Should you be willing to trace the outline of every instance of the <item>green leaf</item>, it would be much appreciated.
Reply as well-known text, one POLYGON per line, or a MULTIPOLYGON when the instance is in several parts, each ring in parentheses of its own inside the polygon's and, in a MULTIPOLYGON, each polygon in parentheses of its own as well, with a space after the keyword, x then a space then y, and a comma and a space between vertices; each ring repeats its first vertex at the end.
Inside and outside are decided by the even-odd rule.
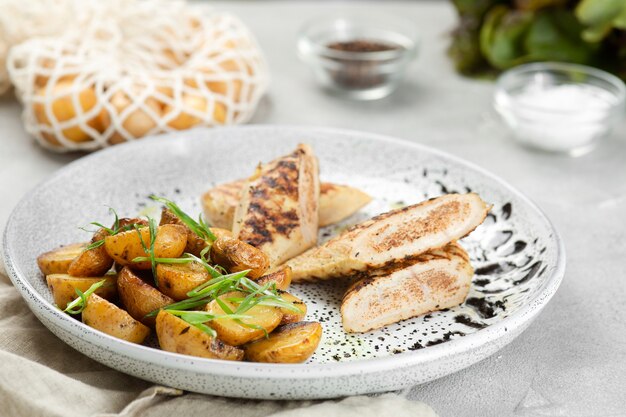
POLYGON ((540 12, 531 24, 524 43, 527 53, 526 58, 530 61, 553 61, 579 63, 583 64, 591 62, 595 48, 581 40, 582 27, 570 11, 558 10, 540 12))
POLYGON ((489 63, 499 69, 505 69, 523 62, 522 58, 525 54, 524 45, 524 38, 530 28, 534 13, 511 10, 504 6, 497 6, 490 10, 486 17, 480 33, 480 47, 481 51, 489 63))
POLYGON ((623 0, 582 0, 575 9, 575 14, 579 21, 585 25, 589 26, 602 25, 611 22, 620 16, 626 9, 626 2, 623 0))
MULTIPOLYGON (((184 264, 192 262, 195 262, 195 260, 190 258, 154 258, 154 259, 157 264, 161 263, 166 264, 184 264)), ((132 262, 143 262, 149 261, 153 260, 149 257, 137 257, 132 260, 132 262)))
POLYGON ((531 11, 537 11, 542 9, 558 7, 563 6, 569 0, 516 0, 515 3, 516 8, 520 10, 531 11))
POLYGON ((479 20, 490 8, 499 3, 503 3, 503 0, 452 0, 453 3, 457 10, 459 14, 473 17, 479 20))
MULTIPOLYGON (((222 300, 218 297, 214 299, 216 302, 225 313, 230 314, 234 314, 234 313, 230 307, 222 300)), ((240 313, 238 312, 237 312, 238 314, 240 313)))
POLYGON ((221 275, 210 280, 200 285, 189 292, 187 294, 188 297, 194 297, 200 295, 207 294, 223 286, 228 286, 228 290, 232 291, 236 290, 235 287, 235 283, 245 276, 245 275, 251 271, 249 270, 242 271, 226 275, 221 275))
POLYGON ((85 247, 86 248, 82 251, 86 251, 94 249, 104 245, 105 241, 106 240, 103 239, 96 241, 85 247))
POLYGON ((575 9, 575 14, 579 21, 587 27, 582 34, 583 39, 588 42, 595 43, 600 42, 610 34, 613 29, 626 29, 626 2, 623 0, 582 0, 575 9))

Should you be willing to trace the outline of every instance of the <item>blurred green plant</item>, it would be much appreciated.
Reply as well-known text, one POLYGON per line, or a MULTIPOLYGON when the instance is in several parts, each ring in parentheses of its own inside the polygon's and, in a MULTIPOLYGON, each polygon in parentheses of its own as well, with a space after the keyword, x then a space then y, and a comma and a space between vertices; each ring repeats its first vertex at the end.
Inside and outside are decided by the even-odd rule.
POLYGON ((599 67, 614 73, 626 80, 626 0, 452 0, 459 14, 459 23, 453 32, 452 42, 448 51, 455 64, 457 71, 470 76, 491 77, 500 71, 523 63, 541 61, 555 61, 577 63, 599 67))

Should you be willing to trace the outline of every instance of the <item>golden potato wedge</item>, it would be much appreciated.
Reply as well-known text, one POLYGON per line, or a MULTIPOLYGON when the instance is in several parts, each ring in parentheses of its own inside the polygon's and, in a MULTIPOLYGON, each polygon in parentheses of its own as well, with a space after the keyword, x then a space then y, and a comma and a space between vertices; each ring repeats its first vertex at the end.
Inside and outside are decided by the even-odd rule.
MULTIPOLYGON (((130 267, 134 269, 146 270, 151 268, 150 261, 140 262, 131 262, 137 257, 143 257, 147 256, 141 243, 141 238, 148 247, 150 243, 150 232, 148 227, 144 227, 138 230, 130 230, 106 237, 104 246, 108 254, 117 262, 122 265, 130 267)), ((184 251, 187 241, 187 232, 183 226, 172 224, 167 224, 158 227, 154 248, 155 256, 161 258, 175 258, 180 256, 184 251)))
POLYGON ((270 273, 259 278, 256 282, 261 285, 265 285, 266 283, 271 282, 275 283, 276 289, 284 291, 288 289, 291 283, 292 275, 292 270, 290 266, 285 266, 274 272, 270 273))
MULTIPOLYGON (((249 327, 230 319, 215 319, 207 324, 217 331, 218 338, 231 345, 238 346, 264 337, 265 333, 263 329, 269 333, 280 324, 282 318, 282 314, 279 308, 266 306, 257 305, 248 310, 245 314, 252 317, 241 321, 244 323, 261 327, 261 329, 249 327)), ((245 297, 245 293, 233 292, 220 296, 220 298, 232 311, 236 310, 236 304, 225 299, 232 297, 245 297)), ((205 310, 216 315, 226 314, 215 300, 206 305, 205 310)))
POLYGON ((185 264, 158 264, 156 271, 157 277, 159 284, 159 290, 164 294, 178 301, 188 298, 187 293, 212 278, 203 266, 196 262, 192 262, 185 264))
POLYGON ((148 226, 148 221, 144 219, 138 218, 120 218, 118 222, 118 227, 121 228, 131 225, 135 224, 139 225, 148 226))
POLYGON ((157 316, 156 321, 156 331, 160 347, 165 351, 207 358, 239 361, 243 359, 243 350, 226 344, 220 340, 211 336, 181 319, 162 309, 157 316))
POLYGON ((83 292, 89 289, 92 285, 104 279, 107 281, 104 285, 97 289, 95 293, 106 299, 111 299, 115 297, 117 293, 117 288, 116 284, 117 276, 113 274, 97 277, 76 277, 65 274, 52 274, 46 276, 46 280, 48 287, 52 293, 55 304, 61 309, 64 310, 70 302, 78 297, 76 288, 83 292))
POLYGON ((89 243, 73 243, 42 254, 37 259, 37 263, 41 271, 44 275, 59 274, 66 274, 72 261, 83 252, 84 249, 89 243))
POLYGON ((247 360, 255 362, 280 363, 298 363, 306 361, 315 351, 320 341, 322 334, 322 327, 320 323, 316 322, 299 322, 280 326, 265 339, 258 340, 243 347, 247 360))
POLYGON ((162 293, 139 277, 129 267, 124 267, 118 275, 117 283, 117 287, 120 299, 127 312, 135 319, 148 326, 153 327, 155 323, 155 317, 145 317, 148 313, 173 303, 173 299, 162 293))
POLYGON ((307 307, 305 303, 299 298, 294 295, 284 291, 279 291, 282 299, 292 304, 300 310, 300 313, 284 308, 280 308, 283 315, 281 322, 281 325, 299 322, 303 320, 306 315, 307 307))
POLYGON ((246 276, 252 279, 259 278, 266 272, 269 267, 269 258, 264 252, 240 240, 233 237, 224 236, 219 238, 212 244, 210 252, 211 259, 231 273, 252 269, 246 276))
POLYGON ((86 306, 82 313, 82 321, 87 325, 115 337, 134 343, 142 343, 150 332, 149 328, 133 318, 125 311, 106 300, 95 294, 93 294, 88 297, 86 306))
MULTIPOLYGON (((111 269, 114 260, 109 256, 103 244, 99 247, 83 251, 73 260, 68 269, 67 274, 78 277, 84 277, 101 276, 111 269)), ((91 243, 95 243, 104 239, 110 234, 102 228, 94 233, 91 243)))
POLYGON ((199 256, 201 252, 208 244, 205 240, 200 237, 195 233, 178 218, 172 211, 167 208, 163 208, 161 215, 160 225, 171 224, 176 224, 181 226, 185 228, 187 235, 187 243, 184 251, 199 256))

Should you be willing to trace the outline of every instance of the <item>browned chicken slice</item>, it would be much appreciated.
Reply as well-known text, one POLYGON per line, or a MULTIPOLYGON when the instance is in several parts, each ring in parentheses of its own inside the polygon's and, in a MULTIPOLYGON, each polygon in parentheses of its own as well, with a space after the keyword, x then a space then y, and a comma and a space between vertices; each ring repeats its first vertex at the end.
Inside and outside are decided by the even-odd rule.
POLYGON ((359 272, 382 268, 417 256, 430 250, 440 248, 467 235, 483 222, 490 207, 476 193, 467 194, 449 194, 414 205, 395 210, 382 214, 349 229, 340 235, 286 263, 293 269, 293 282, 351 276, 359 272))
POLYGON ((209 223, 216 227, 232 230, 235 211, 243 188, 247 181, 245 179, 219 185, 209 190, 202 195, 202 203, 204 215, 209 223))
POLYGON ((452 243, 443 248, 428 252, 413 260, 386 270, 380 270, 374 275, 356 282, 345 294, 341 307, 343 326, 347 332, 364 332, 382 327, 386 325, 434 311, 453 307, 462 303, 467 296, 474 272, 466 252, 457 243, 452 243))
POLYGON ((371 201, 371 197, 364 192, 356 188, 344 185, 340 185, 331 183, 323 183, 320 185, 319 216, 319 227, 322 227, 337 223, 349 217, 366 205, 371 201))
MULTIPOLYGON (((346 219, 371 201, 371 197, 359 189, 349 186, 330 183, 320 183, 319 213, 319 227, 330 225, 346 219)), ((213 226, 228 229, 232 229, 234 215, 245 180, 239 180, 214 187, 203 194, 202 199, 203 210, 206 218, 213 226)))
POLYGON ((270 259, 270 266, 276 266, 308 249, 316 244, 319 218, 319 174, 317 160, 310 146, 301 144, 295 151, 264 166, 243 188, 240 201, 235 212, 233 227, 233 233, 237 238, 254 246, 266 253, 270 259))

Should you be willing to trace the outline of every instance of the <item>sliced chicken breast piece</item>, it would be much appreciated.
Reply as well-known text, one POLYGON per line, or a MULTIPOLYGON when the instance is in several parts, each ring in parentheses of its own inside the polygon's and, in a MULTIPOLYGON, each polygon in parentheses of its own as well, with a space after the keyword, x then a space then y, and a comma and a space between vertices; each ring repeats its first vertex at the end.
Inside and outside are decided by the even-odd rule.
POLYGON ((340 235, 311 250, 287 262, 292 269, 294 282, 320 280, 352 276, 356 273, 382 268, 417 256, 430 250, 440 248, 467 235, 483 222, 490 208, 476 193, 467 194, 450 194, 425 201, 421 203, 384 213, 349 229, 340 235))
POLYGON ((321 183, 320 188, 319 228, 337 223, 351 216, 371 201, 371 196, 364 192, 356 188, 344 185, 340 185, 331 183, 321 183))
POLYGON ((266 253, 270 259, 270 266, 276 266, 316 245, 319 217, 319 176, 318 163, 310 146, 301 144, 295 151, 266 165, 251 179, 243 187, 240 200, 234 215, 233 233, 237 238, 254 246, 266 253))
POLYGON ((474 272, 466 252, 457 243, 452 243, 443 248, 428 252, 411 261, 386 270, 379 270, 372 276, 362 279, 351 286, 344 296, 341 308, 343 326, 346 332, 365 332, 430 312, 456 306, 464 302, 468 293, 474 272))
POLYGON ((242 190, 247 181, 245 179, 219 185, 209 190, 202 195, 201 199, 204 215, 211 226, 232 230, 234 214, 238 204, 242 190))
MULTIPOLYGON (((319 228, 342 221, 352 215, 371 201, 371 197, 359 189, 349 186, 330 183, 320 183, 319 212, 319 228)), ((202 204, 205 217, 213 226, 228 229, 232 229, 234 214, 239 201, 241 191, 246 182, 245 179, 213 187, 202 195, 202 204)))

